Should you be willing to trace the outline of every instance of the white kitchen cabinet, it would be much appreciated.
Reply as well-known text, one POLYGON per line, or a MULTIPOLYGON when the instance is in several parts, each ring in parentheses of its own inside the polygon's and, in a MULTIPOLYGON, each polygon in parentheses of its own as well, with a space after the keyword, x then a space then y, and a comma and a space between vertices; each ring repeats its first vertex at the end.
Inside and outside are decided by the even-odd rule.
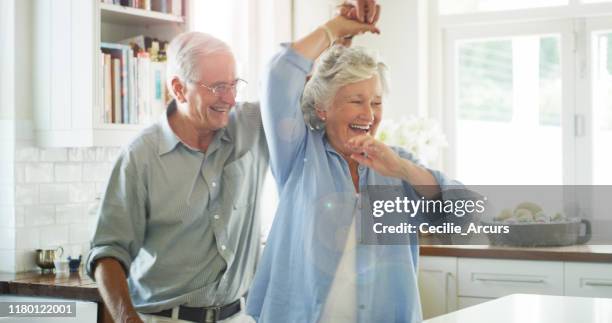
POLYGON ((604 298, 612 298, 612 264, 565 262, 565 294, 569 296, 595 297, 604 298))
MULTIPOLYGON (((113 42, 140 35, 155 37, 164 40, 169 40, 175 35, 188 29, 184 17, 102 3, 98 0, 35 0, 33 7, 34 20, 33 37, 34 115, 36 139, 39 146, 46 147, 120 146, 126 143, 144 127, 144 125, 103 123, 100 63, 102 58, 100 54, 100 42, 113 42)), ((189 0, 184 0, 183 9, 185 13, 189 0)))
POLYGON ((460 309, 480 304, 504 296, 512 294, 542 294, 587 297, 612 298, 612 263, 565 262, 558 261, 517 260, 457 257, 424 256, 420 257, 419 286, 424 319, 439 316, 460 309))
POLYGON ((563 295, 563 286, 564 282, 563 273, 563 262, 488 259, 466 258, 459 258, 457 267, 458 277, 458 296, 463 296, 487 298, 495 298, 516 293, 531 294, 563 295))
POLYGON ((457 309, 457 258, 451 257, 424 256, 419 259, 419 289, 424 319, 430 318, 451 312, 457 309))

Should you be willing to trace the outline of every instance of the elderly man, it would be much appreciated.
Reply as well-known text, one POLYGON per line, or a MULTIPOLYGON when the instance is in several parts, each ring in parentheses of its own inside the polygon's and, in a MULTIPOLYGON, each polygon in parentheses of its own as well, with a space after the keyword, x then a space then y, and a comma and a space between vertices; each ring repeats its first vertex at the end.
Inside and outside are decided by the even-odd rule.
POLYGON ((241 298, 246 294, 254 274, 259 252, 259 230, 260 218, 257 211, 263 181, 268 164, 268 153, 258 105, 235 102, 236 93, 244 81, 236 77, 236 63, 230 48, 220 40, 204 33, 190 32, 179 35, 171 42, 168 52, 168 86, 174 99, 159 122, 147 128, 122 151, 112 171, 99 213, 99 217, 86 267, 88 274, 97 281, 101 295, 114 320, 118 322, 248 322, 252 320, 242 312, 241 298))

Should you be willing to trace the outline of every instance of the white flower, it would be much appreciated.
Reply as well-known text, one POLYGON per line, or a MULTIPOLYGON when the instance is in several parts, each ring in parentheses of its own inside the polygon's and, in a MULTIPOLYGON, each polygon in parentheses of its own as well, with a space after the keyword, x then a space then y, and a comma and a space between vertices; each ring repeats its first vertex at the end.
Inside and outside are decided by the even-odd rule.
POLYGON ((388 145, 402 147, 426 164, 436 162, 440 149, 448 146, 446 138, 437 121, 428 118, 412 116, 408 118, 404 117, 399 121, 382 121, 378 131, 377 138, 388 145))

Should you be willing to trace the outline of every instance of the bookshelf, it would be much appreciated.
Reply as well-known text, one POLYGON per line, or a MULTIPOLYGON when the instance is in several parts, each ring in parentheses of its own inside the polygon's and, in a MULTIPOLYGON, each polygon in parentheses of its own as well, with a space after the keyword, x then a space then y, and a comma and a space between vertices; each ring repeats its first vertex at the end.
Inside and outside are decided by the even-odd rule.
POLYGON ((109 123, 104 121, 103 92, 102 87, 103 69, 99 64, 104 57, 100 49, 102 43, 115 43, 122 40, 142 35, 168 41, 178 34, 187 30, 188 23, 184 13, 188 11, 188 2, 194 0, 181 0, 183 16, 176 16, 171 14, 104 3, 99 0, 34 0, 33 6, 35 22, 33 29, 34 116, 37 144, 42 147, 70 147, 123 146, 142 130, 147 124, 131 124, 109 123))
POLYGON ((137 26, 150 25, 171 24, 176 23, 180 24, 184 23, 183 17, 176 16, 171 14, 158 12, 136 8, 124 7, 117 5, 104 3, 100 3, 101 19, 108 23, 137 26))

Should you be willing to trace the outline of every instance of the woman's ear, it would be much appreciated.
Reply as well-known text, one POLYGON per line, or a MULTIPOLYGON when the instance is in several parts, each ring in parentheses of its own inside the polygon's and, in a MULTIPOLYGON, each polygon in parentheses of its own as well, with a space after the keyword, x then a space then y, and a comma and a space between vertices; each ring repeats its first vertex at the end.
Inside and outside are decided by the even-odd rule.
POLYGON ((326 111, 318 106, 315 107, 315 108, 317 115, 321 120, 326 121, 327 117, 326 111))
POLYGON ((186 102, 185 87, 178 77, 175 76, 172 80, 171 83, 173 93, 176 99, 179 103, 184 103, 186 102))

